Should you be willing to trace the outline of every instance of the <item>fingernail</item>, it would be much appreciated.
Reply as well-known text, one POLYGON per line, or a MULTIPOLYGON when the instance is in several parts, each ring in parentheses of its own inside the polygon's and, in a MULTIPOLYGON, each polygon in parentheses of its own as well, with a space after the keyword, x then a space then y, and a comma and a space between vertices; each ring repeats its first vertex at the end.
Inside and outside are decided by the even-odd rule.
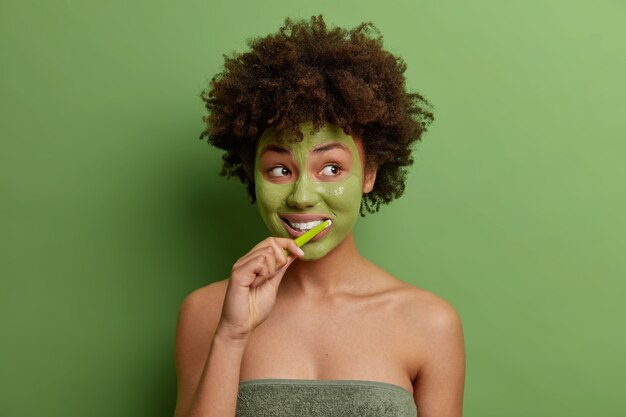
POLYGON ((302 249, 298 247, 297 250, 298 250, 298 254, 301 256, 305 255, 304 254, 304 253, 302 249))

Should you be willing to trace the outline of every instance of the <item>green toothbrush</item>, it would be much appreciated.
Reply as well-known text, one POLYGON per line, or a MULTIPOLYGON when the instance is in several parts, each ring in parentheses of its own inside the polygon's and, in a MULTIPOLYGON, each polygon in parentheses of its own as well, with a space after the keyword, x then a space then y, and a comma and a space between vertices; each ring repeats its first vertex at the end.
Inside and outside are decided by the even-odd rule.
MULTIPOLYGON (((332 222, 329 218, 318 225, 312 228, 300 236, 295 239, 294 240, 297 246, 301 247, 308 242, 318 234, 324 230, 332 224, 332 222)), ((285 249, 286 254, 289 255, 291 254, 285 249)))

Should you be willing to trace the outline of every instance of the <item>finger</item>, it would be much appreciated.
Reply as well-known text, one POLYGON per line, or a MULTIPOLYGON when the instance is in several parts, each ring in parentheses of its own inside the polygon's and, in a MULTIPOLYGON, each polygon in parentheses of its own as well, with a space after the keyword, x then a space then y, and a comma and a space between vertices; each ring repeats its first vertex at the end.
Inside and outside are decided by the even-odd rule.
POLYGON ((276 275, 276 271, 273 272, 275 273, 270 273, 269 268, 267 265, 267 261, 266 259, 265 265, 263 269, 263 272, 258 274, 255 279, 250 286, 250 288, 255 288, 262 285, 264 283, 276 275))
POLYGON ((297 258, 291 255, 287 256, 287 262, 283 266, 276 270, 276 273, 272 276, 267 278, 264 282, 266 281, 270 282, 276 289, 280 286, 280 284, 288 268, 297 258))
POLYGON ((263 276, 267 275, 266 257, 259 255, 249 260, 236 269, 234 268, 231 277, 234 282, 244 287, 248 287, 256 280, 258 276, 263 276))
POLYGON ((301 248, 298 247, 294 240, 286 238, 275 238, 277 243, 283 250, 287 250, 292 256, 297 257, 301 257, 305 255, 301 248))
POLYGON ((277 239, 274 238, 269 241, 270 246, 273 250, 276 262, 276 268, 278 269, 282 267, 287 263, 288 259, 288 255, 285 251, 280 245, 277 239))
POLYGON ((267 272, 262 275, 274 275, 276 268, 276 262, 273 248, 270 246, 257 249, 254 253, 248 256, 247 255, 243 261, 245 263, 249 262, 249 261, 258 257, 261 257, 265 259, 265 264, 267 268, 267 272))
POLYGON ((267 270, 267 274, 268 276, 272 276, 275 274, 276 270, 276 266, 277 262, 275 252, 273 246, 269 246, 263 249, 267 251, 264 255, 266 260, 267 270))
POLYGON ((250 260, 258 256, 268 253, 268 246, 263 246, 265 247, 260 247, 252 250, 243 256, 234 264, 233 268, 238 267, 246 263, 250 260))
POLYGON ((291 255, 289 255, 287 259, 287 263, 279 270, 280 272, 284 273, 287 269, 298 257, 291 255))
MULTIPOLYGON (((261 241, 250 250, 250 252, 251 252, 262 247, 264 247, 271 243, 276 241, 280 239, 285 239, 287 238, 279 238, 272 236, 270 236, 265 239, 261 241)), ((288 240, 290 240, 290 239, 286 239, 288 240)))
POLYGON ((280 247, 286 250, 295 256, 303 256, 303 252, 297 245, 294 240, 289 238, 275 237, 268 237, 253 248, 253 250, 270 244, 272 245, 276 244, 280 247))
POLYGON ((254 261, 254 268, 255 278, 261 278, 266 277, 269 273, 268 260, 266 254, 260 254, 254 261))
POLYGON ((272 281, 273 285, 277 288, 280 283, 285 272, 289 265, 294 262, 297 258, 291 255, 287 256, 283 248, 276 244, 275 249, 278 253, 277 257, 284 256, 284 261, 283 265, 277 267, 273 272, 268 270, 268 276, 258 276, 252 284, 250 288, 253 288, 261 285, 267 281, 272 281))
POLYGON ((294 240, 286 238, 269 237, 258 244, 246 254, 237 261, 233 267, 233 269, 237 268, 251 259, 260 254, 268 247, 274 248, 278 267, 282 267, 286 262, 286 257, 290 254, 296 257, 300 257, 304 255, 304 252, 296 245, 294 240), (286 249, 289 253, 284 253, 286 249))

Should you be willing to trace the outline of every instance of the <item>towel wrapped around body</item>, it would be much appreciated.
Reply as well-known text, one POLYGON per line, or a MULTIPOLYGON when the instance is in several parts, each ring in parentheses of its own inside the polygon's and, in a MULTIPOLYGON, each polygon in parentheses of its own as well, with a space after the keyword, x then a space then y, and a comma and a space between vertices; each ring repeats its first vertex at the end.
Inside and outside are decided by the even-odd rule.
POLYGON ((256 379, 258 380, 240 381, 236 417, 417 417, 417 411, 412 395, 405 389, 397 385, 373 381, 343 380, 307 380, 285 379, 256 379))

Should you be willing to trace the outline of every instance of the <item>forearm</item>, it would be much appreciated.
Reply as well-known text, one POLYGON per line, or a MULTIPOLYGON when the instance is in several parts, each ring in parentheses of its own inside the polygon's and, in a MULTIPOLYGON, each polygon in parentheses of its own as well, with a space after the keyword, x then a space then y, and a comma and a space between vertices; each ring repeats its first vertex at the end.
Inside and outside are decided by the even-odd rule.
POLYGON ((217 332, 213 339, 209 353, 189 411, 186 417, 235 417, 241 364, 247 341, 237 341, 224 336, 217 332))

